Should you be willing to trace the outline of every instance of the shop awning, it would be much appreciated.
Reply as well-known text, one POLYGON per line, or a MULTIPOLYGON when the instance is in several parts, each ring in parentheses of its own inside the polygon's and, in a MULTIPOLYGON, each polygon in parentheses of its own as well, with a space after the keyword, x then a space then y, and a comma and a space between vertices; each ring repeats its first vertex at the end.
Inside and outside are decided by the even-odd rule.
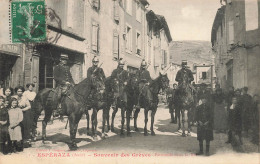
POLYGON ((5 54, 10 55, 17 56, 19 57, 21 55, 22 51, 22 45, 20 44, 1 44, 0 47, 0 52, 1 54, 5 54))

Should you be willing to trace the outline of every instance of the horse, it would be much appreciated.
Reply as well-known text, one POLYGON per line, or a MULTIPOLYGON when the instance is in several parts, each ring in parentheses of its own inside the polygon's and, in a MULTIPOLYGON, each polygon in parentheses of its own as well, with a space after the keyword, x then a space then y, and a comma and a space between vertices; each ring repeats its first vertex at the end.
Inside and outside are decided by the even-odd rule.
MULTIPOLYGON (((125 119, 126 117, 127 135, 129 137, 131 137, 130 128, 130 120, 131 114, 133 110, 134 105, 137 103, 137 98, 138 94, 136 91, 137 82, 138 80, 136 75, 132 73, 129 73, 128 76, 128 80, 126 85, 124 86, 120 85, 118 79, 114 79, 112 82, 113 93, 115 93, 115 95, 119 95, 120 90, 121 92, 125 92, 126 96, 127 102, 123 102, 119 97, 115 97, 117 98, 117 102, 116 107, 113 111, 112 116, 111 131, 114 132, 114 119, 118 110, 118 108, 121 108, 121 132, 121 136, 124 136, 124 127, 125 119)), ((109 114, 108 117, 109 119, 109 114)))
MULTIPOLYGON (((88 107, 87 110, 89 110, 93 107, 95 112, 97 112, 102 109, 103 110, 102 117, 102 138, 105 138, 105 124, 107 121, 107 128, 108 132, 110 130, 109 117, 109 110, 113 100, 113 89, 111 85, 111 81, 112 79, 113 78, 110 77, 106 78, 104 83, 105 87, 105 89, 103 94, 100 98, 98 95, 96 99, 95 103, 88 107)), ((87 121, 87 132, 89 132, 89 115, 87 111, 86 115, 87 121)), ((92 120, 95 115, 96 117, 96 114, 92 115, 92 117, 93 115, 92 120)), ((96 139, 96 133, 94 136, 94 139, 96 139)), ((93 130, 92 128, 92 132, 93 134, 93 130)), ((97 121, 96 124, 98 123, 97 121)))
MULTIPOLYGON (((80 83, 69 87, 67 93, 63 98, 61 102, 61 106, 64 114, 68 116, 68 119, 70 131, 70 144, 68 144, 70 150, 77 150, 77 145, 75 140, 78 124, 83 114, 86 113, 86 103, 88 100, 86 96, 90 91, 90 87, 95 89, 99 89, 102 85, 102 81, 98 79, 94 82, 91 78, 89 79, 87 78, 80 83)), ((57 108, 58 104, 57 94, 55 90, 51 88, 46 88, 40 91, 39 91, 35 98, 34 102, 32 105, 33 120, 33 124, 32 131, 33 137, 36 137, 36 133, 37 123, 39 117, 44 109, 45 114, 44 119, 42 122, 42 138, 43 144, 46 139, 46 128, 48 121, 49 121, 54 110, 57 108)))
POLYGON ((177 114, 178 122, 178 130, 180 130, 181 125, 180 116, 180 112, 182 116, 182 136, 184 137, 186 136, 185 131, 185 108, 188 112, 188 116, 187 120, 188 124, 188 134, 186 135, 190 136, 191 127, 190 120, 191 109, 194 105, 194 93, 188 82, 188 78, 186 77, 185 76, 183 82, 179 85, 175 93, 175 109, 177 114))
MULTIPOLYGON (((149 110, 151 110, 151 128, 150 128, 152 137, 153 136, 155 136, 155 133, 153 127, 154 122, 154 118, 156 113, 159 101, 158 96, 159 93, 161 89, 164 90, 169 86, 169 80, 167 76, 167 74, 163 75, 160 72, 159 77, 158 77, 150 83, 148 88, 150 91, 152 95, 152 98, 153 102, 149 102, 149 95, 141 95, 140 106, 142 108, 144 108, 145 120, 144 135, 147 136, 148 134, 147 130, 148 114, 149 110)), ((134 125, 135 131, 139 131, 139 129, 137 127, 137 121, 138 113, 140 112, 140 108, 136 108, 134 115, 134 125)))

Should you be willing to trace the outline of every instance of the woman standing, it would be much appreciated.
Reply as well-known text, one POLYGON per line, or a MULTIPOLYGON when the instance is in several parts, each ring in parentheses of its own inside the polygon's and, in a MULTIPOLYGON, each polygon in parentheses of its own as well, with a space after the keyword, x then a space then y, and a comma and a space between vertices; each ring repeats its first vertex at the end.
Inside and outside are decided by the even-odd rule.
POLYGON ((12 98, 13 94, 13 88, 9 87, 8 87, 4 89, 5 106, 8 107, 9 107, 11 98, 12 98))
POLYGON ((16 88, 15 87, 15 91, 17 95, 13 96, 18 99, 18 104, 19 108, 21 108, 23 112, 23 121, 21 122, 22 126, 22 133, 24 145, 25 148, 31 146, 30 139, 31 141, 31 131, 32 123, 31 106, 29 100, 28 101, 27 97, 23 96, 24 91, 24 87, 20 86, 16 88))
POLYGON ((14 152, 19 151, 23 151, 22 140, 21 126, 20 124, 23 119, 23 114, 21 108, 18 107, 18 102, 16 98, 12 98, 10 101, 11 105, 11 107, 8 111, 9 117, 9 123, 10 121, 9 130, 10 137, 12 144, 12 151, 14 152))
POLYGON ((224 95, 222 91, 222 89, 218 88, 213 96, 213 100, 214 114, 214 130, 216 130, 216 132, 225 132, 227 129, 227 112, 225 108, 225 99, 224 95))
POLYGON ((8 113, 7 109, 4 105, 4 97, 2 96, 0 96, 0 139, 1 149, 3 152, 3 154, 8 154, 8 143, 9 139, 8 128, 8 113))
POLYGON ((26 88, 29 90, 26 90, 23 94, 23 96, 27 97, 27 98, 31 104, 32 106, 32 103, 34 100, 36 96, 36 92, 33 91, 33 90, 35 86, 33 83, 28 83, 26 86, 26 88))

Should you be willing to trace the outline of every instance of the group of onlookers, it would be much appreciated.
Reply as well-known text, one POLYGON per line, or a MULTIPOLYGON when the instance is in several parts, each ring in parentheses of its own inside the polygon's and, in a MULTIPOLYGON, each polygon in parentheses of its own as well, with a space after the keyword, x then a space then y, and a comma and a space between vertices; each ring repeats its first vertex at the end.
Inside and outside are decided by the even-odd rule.
MULTIPOLYGON (((246 87, 239 89, 234 90, 234 87, 230 87, 228 92, 226 94, 217 83, 215 91, 211 91, 211 89, 208 89, 206 84, 202 83, 204 84, 198 85, 193 85, 195 90, 194 99, 195 101, 193 106, 188 113, 189 121, 197 124, 197 139, 199 140, 200 150, 198 155, 203 154, 203 140, 206 140, 206 154, 209 155, 209 144, 212 139, 213 141, 213 129, 217 133, 228 133, 228 139, 225 143, 234 143, 235 145, 239 145, 243 144, 242 135, 248 137, 249 132, 251 132, 252 139, 251 141, 255 144, 259 144, 259 95, 255 94, 253 97, 248 94, 248 88, 246 87)), ((173 84, 173 89, 169 89, 167 92, 169 102, 169 108, 171 115, 171 122, 176 124, 176 111, 175 113, 175 118, 173 114, 174 106, 174 101, 172 96, 177 88, 177 84, 173 84)))
POLYGON ((10 87, 2 88, 2 93, 0 93, 0 137, 1 151, 4 154, 8 154, 14 152, 18 152, 23 151, 23 148, 31 147, 31 137, 32 119, 31 104, 35 98, 36 94, 33 90, 35 84, 28 84, 25 86, 29 89, 26 92, 23 86, 19 86, 14 89, 10 87))

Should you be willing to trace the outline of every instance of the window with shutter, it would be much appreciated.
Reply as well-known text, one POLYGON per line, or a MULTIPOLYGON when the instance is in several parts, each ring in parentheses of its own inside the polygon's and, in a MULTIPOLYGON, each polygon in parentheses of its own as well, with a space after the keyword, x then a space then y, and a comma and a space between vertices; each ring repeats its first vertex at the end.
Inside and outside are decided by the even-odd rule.
POLYGON ((92 4, 93 8, 95 8, 97 10, 101 9, 100 8, 100 0, 92 0, 92 4))
POLYGON ((141 55, 141 37, 140 33, 137 32, 136 35, 136 53, 139 55, 141 55))
POLYGON ((113 37, 113 53, 114 57, 118 57, 118 53, 119 47, 118 48, 119 40, 119 36, 117 30, 114 30, 113 37))
POLYGON ((132 28, 128 26, 126 28, 126 49, 130 51, 132 51, 132 28))
POLYGON ((92 51, 96 53, 98 53, 98 44, 99 30, 99 24, 97 22, 93 21, 92 24, 92 43, 91 41, 92 45, 92 51))
POLYGON ((234 21, 232 20, 233 21, 229 21, 229 44, 234 44, 234 21))
POLYGON ((114 20, 118 22, 119 22, 120 18, 119 13, 119 2, 118 1, 114 1, 114 20))

